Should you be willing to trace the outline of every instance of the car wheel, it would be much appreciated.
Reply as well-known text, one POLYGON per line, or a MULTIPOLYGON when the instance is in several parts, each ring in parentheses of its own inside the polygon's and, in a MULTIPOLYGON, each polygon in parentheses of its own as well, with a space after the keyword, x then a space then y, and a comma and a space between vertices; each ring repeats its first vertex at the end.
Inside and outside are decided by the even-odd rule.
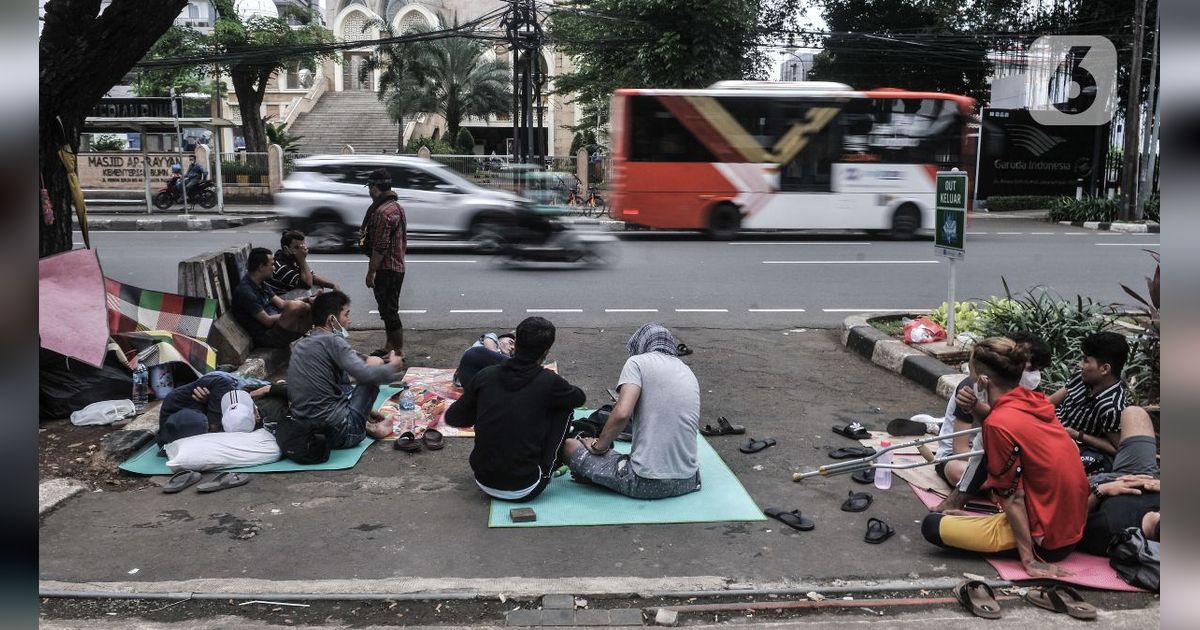
POLYGON ((916 232, 921 226, 921 215, 920 210, 913 204, 907 203, 900 206, 893 215, 892 226, 889 234, 893 240, 912 240, 916 232))
POLYGON ((503 224, 495 218, 485 217, 475 220, 472 224, 468 236, 469 241, 474 245, 476 250, 482 253, 496 253, 501 249, 503 242, 503 224))
POLYGON ((736 237, 740 229, 741 213, 737 206, 729 203, 725 203, 717 206, 710 212, 708 224, 706 231, 710 239, 717 240, 728 240, 736 237))
POLYGON ((339 217, 329 212, 320 212, 313 215, 307 225, 306 233, 307 241, 311 250, 315 252, 341 252, 348 246, 348 236, 346 228, 342 223, 339 217))

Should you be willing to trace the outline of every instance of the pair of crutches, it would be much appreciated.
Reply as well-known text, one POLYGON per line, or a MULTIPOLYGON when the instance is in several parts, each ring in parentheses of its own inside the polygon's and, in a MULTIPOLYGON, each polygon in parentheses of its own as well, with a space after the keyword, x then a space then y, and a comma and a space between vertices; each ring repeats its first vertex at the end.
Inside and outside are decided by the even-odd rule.
POLYGON ((817 470, 793 473, 793 481, 798 482, 810 477, 819 476, 825 477, 856 472, 869 469, 885 469, 902 470, 937 464, 943 462, 969 458, 982 455, 983 451, 971 451, 925 461, 898 463, 878 463, 878 458, 883 454, 914 446, 965 436, 973 436, 979 432, 981 428, 973 428, 945 435, 930 437, 891 446, 877 450, 874 454, 867 457, 821 466, 817 470))

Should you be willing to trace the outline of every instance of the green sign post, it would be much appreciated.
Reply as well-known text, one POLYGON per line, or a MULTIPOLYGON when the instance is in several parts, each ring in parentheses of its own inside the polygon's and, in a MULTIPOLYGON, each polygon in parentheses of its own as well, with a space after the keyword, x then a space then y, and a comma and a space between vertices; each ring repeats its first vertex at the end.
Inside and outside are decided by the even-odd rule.
POLYGON ((965 231, 968 188, 966 173, 956 170, 938 172, 936 177, 935 222, 935 253, 948 258, 950 269, 947 309, 947 341, 953 345, 956 338, 955 327, 955 262, 965 257, 965 231))

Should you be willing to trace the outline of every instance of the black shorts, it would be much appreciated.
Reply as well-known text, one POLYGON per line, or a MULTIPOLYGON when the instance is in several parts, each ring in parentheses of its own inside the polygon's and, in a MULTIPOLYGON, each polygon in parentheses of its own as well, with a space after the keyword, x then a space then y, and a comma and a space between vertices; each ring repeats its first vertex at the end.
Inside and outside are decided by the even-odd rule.
POLYGON ((291 343, 303 336, 304 334, 287 330, 277 324, 253 336, 252 340, 257 347, 278 348, 286 348, 290 347, 291 343))
POLYGON ((373 291, 376 299, 380 316, 384 323, 385 329, 389 331, 396 330, 402 327, 401 319, 398 312, 399 308, 399 296, 402 289, 405 273, 388 270, 378 270, 375 275, 373 291))

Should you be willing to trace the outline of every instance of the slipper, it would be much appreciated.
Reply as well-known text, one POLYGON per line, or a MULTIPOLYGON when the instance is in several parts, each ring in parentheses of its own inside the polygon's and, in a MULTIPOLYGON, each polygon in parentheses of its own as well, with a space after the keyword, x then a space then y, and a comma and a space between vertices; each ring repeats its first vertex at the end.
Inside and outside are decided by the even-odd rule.
POLYGON ((872 517, 868 520, 867 527, 867 531, 864 537, 865 542, 873 544, 880 544, 895 534, 895 530, 889 525, 880 519, 872 517))
POLYGON ((875 454, 875 449, 870 447, 858 446, 853 447, 847 447, 839 448, 828 453, 831 458, 836 459, 840 459, 863 458, 875 454))
POLYGON ((244 485, 250 481, 250 475, 233 472, 222 472, 215 476, 212 480, 202 483, 197 486, 197 492, 202 493, 208 493, 244 485))
POLYGON ((788 511, 772 507, 764 510, 763 513, 769 517, 774 518, 798 531, 809 531, 815 529, 815 524, 812 520, 803 517, 799 509, 788 511))
POLYGON ((444 445, 443 433, 434 429, 426 429, 421 439, 425 448, 432 451, 442 449, 444 445))
POLYGON ((980 580, 965 580, 954 587, 953 592, 956 599, 970 612, 979 617, 989 619, 1001 619, 1001 611, 992 588, 980 580))
POLYGON ((841 510, 847 512, 862 512, 869 508, 873 501, 872 495, 866 492, 855 492, 851 491, 846 501, 841 506, 841 510))
POLYGON ((862 484, 873 484, 875 473, 874 469, 868 468, 854 473, 851 475, 851 479, 856 482, 862 484))
POLYGON ((1095 607, 1085 601, 1075 589, 1062 585, 1055 585, 1044 588, 1032 588, 1022 596, 1026 601, 1036 606, 1060 613, 1065 613, 1073 618, 1083 620, 1091 620, 1096 618, 1097 612, 1095 607))
POLYGON ((393 444, 394 450, 398 450, 410 453, 418 452, 422 446, 417 440, 414 434, 410 431, 405 431, 399 435, 393 444))
POLYGON ((773 438, 767 438, 760 440, 755 440, 751 439, 738 448, 741 452, 749 454, 756 453, 776 444, 776 440, 773 438))
POLYGON ((904 418, 896 418, 888 422, 886 429, 889 434, 893 436, 921 436, 926 434, 927 430, 924 423, 904 418))
POLYGON ((679 343, 677 346, 677 356, 686 356, 692 354, 693 350, 684 343, 679 343))
POLYGON ((731 424, 724 415, 717 418, 717 427, 715 428, 710 425, 706 425, 700 431, 702 435, 709 436, 732 435, 740 435, 745 434, 746 430, 744 426, 731 424))
POLYGON ((842 426, 836 426, 832 427, 833 432, 851 439, 866 439, 871 437, 869 431, 860 422, 852 422, 842 426))
POLYGON ((170 494, 179 492, 188 487, 200 481, 202 474, 198 471, 182 470, 172 475, 168 481, 162 487, 162 492, 170 494))

